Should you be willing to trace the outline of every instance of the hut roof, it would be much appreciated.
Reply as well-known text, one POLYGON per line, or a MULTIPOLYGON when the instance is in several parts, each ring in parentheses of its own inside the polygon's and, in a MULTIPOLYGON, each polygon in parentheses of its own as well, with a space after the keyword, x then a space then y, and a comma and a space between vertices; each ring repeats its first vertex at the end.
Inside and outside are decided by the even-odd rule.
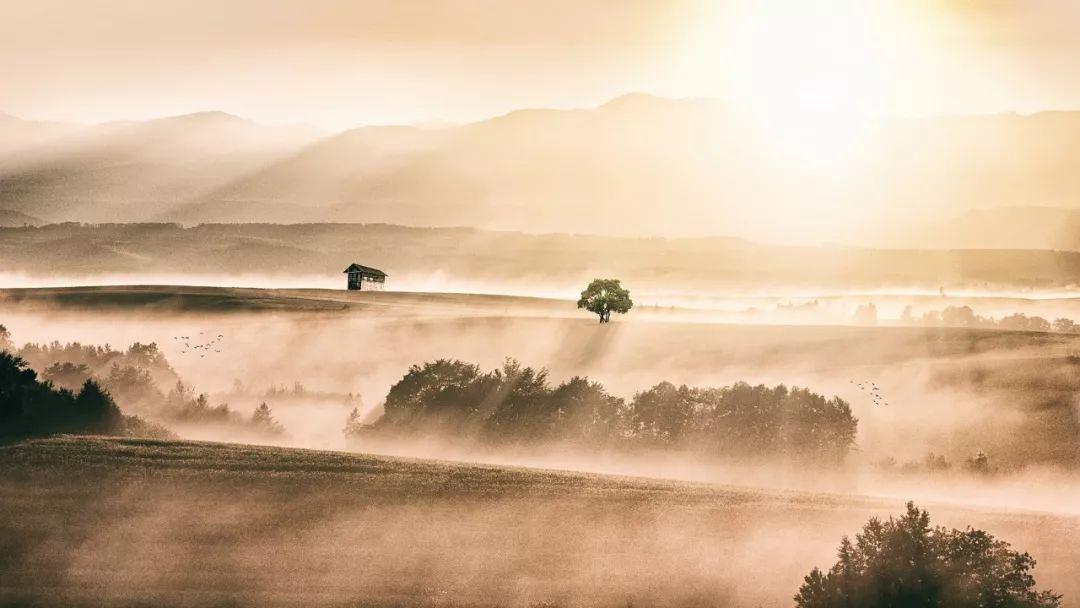
POLYGON ((344 273, 359 272, 362 274, 378 276, 384 277, 388 276, 386 273, 378 269, 361 265, 359 264, 353 263, 343 271, 344 273))

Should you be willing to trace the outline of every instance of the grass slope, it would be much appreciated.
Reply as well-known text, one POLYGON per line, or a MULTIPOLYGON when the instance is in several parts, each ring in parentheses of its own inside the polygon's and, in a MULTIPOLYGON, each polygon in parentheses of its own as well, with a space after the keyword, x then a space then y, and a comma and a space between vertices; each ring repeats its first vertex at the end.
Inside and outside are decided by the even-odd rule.
MULTIPOLYGON (((0 603, 91 605, 529 605, 546 602, 562 605, 790 605, 790 595, 811 565, 830 562, 840 534, 854 531, 868 515, 896 512, 900 503, 845 496, 779 492, 665 481, 227 444, 60 437, 0 447, 0 594, 0 603)), ((1048 557, 1042 582, 1067 593, 1075 590, 1076 522, 1070 519, 937 508, 932 511, 942 523, 982 525, 1020 544, 1037 543, 1048 557)))
POLYGON ((520 311, 573 313, 573 304, 561 300, 516 296, 470 294, 398 292, 367 292, 325 289, 273 289, 160 285, 134 285, 130 286, 94 286, 0 289, 0 306, 7 308, 32 308, 37 307, 103 311, 136 309, 142 312, 192 312, 196 313, 249 311, 318 312, 349 311, 438 314, 458 314, 468 312, 501 312, 510 307, 520 311))

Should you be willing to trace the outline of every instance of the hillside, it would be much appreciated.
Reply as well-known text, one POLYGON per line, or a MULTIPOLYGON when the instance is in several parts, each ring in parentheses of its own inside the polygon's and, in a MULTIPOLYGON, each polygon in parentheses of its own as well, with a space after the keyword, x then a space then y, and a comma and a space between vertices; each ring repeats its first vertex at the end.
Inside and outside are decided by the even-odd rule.
MULTIPOLYGON (((126 605, 152 599, 155 605, 397 605, 511 605, 722 604, 733 606, 784 606, 810 566, 830 562, 840 534, 853 532, 868 516, 898 512, 902 501, 799 492, 773 492, 727 486, 240 445, 61 437, 0 447, 0 533, 7 558, 0 560, 0 603, 126 605), (778 537, 783 539, 784 551, 767 549, 778 537)), ((955 526, 976 525, 1032 551, 1039 560, 1038 581, 1074 598, 1078 591, 1073 564, 1080 558, 1070 536, 1078 523, 1069 517, 1039 514, 1039 526, 1030 525, 1033 514, 929 505, 937 522, 955 526)))
POLYGON ((112 311, 175 313, 290 312, 312 313, 347 312, 380 315, 466 317, 470 315, 496 315, 511 309, 518 315, 540 315, 546 317, 571 316, 576 311, 568 301, 543 298, 471 294, 378 292, 319 289, 271 289, 183 286, 140 285, 20 289, 0 289, 0 310, 11 311, 47 308, 103 312, 112 311))
MULTIPOLYGON (((789 243, 888 243, 892 246, 950 246, 946 239, 927 244, 921 230, 974 208, 1042 206, 1072 208, 1080 197, 1080 184, 1070 160, 1080 154, 1080 112, 891 120, 860 131, 857 154, 828 162, 791 154, 784 146, 812 147, 798 128, 773 125, 748 110, 709 100, 672 100, 633 94, 589 110, 522 110, 480 122, 434 129, 405 126, 366 127, 321 137, 309 130, 262 126, 217 111, 137 123, 114 123, 83 128, 62 138, 0 155, 0 206, 55 221, 375 222, 630 235, 689 235, 722 234, 789 243), (843 209, 862 211, 837 215, 843 209)), ((1012 247, 1007 222, 998 222, 997 231, 981 234, 965 247, 1012 247)))
POLYGON ((396 288, 485 292, 576 293, 586 281, 599 276, 614 276, 640 291, 708 294, 735 286, 758 289, 807 286, 826 288, 920 287, 936 292, 940 286, 971 289, 1064 286, 1080 283, 1080 251, 933 249, 921 250, 763 245, 732 238, 675 239, 627 238, 564 234, 532 234, 464 228, 422 228, 377 224, 207 224, 186 228, 173 224, 128 224, 94 225, 61 224, 38 227, 0 229, 0 269, 40 277, 91 277, 122 276, 124 283, 162 282, 159 277, 197 276, 200 283, 243 285, 258 277, 272 277, 276 286, 339 286, 343 267, 353 261, 385 270, 396 288))

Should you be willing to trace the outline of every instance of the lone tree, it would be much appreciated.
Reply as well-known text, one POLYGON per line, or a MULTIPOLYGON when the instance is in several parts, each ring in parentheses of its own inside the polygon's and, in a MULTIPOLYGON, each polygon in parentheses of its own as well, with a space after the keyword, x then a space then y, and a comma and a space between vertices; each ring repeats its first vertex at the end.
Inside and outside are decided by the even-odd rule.
POLYGON ((842 540, 838 553, 838 561, 826 574, 814 567, 794 598, 797 608, 894 608, 1061 608, 1061 596, 1048 591, 1036 591, 1031 571, 1036 561, 1028 554, 1012 550, 1009 545, 980 530, 958 530, 930 526, 928 513, 908 502, 905 516, 883 522, 873 517, 853 543, 846 537, 842 540))
POLYGON ((624 314, 630 310, 633 305, 629 291, 623 288, 618 279, 594 279, 582 293, 577 305, 578 308, 583 308, 598 315, 601 323, 610 322, 610 317, 612 312, 624 314))

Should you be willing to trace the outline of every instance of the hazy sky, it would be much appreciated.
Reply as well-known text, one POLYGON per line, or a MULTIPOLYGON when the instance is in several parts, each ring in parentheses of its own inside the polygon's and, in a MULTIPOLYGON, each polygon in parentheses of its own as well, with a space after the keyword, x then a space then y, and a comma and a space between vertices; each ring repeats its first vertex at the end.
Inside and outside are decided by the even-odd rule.
POLYGON ((268 123, 306 122, 333 129, 365 124, 477 119, 522 107, 592 106, 624 92, 643 91, 668 96, 713 96, 762 105, 824 106, 869 113, 965 113, 1080 108, 1080 79, 1073 64, 1080 55, 1080 2, 1069 0, 756 0, 133 0, 0 0, 0 110, 27 118, 88 122, 127 118, 138 119, 210 109, 224 110, 268 123))

